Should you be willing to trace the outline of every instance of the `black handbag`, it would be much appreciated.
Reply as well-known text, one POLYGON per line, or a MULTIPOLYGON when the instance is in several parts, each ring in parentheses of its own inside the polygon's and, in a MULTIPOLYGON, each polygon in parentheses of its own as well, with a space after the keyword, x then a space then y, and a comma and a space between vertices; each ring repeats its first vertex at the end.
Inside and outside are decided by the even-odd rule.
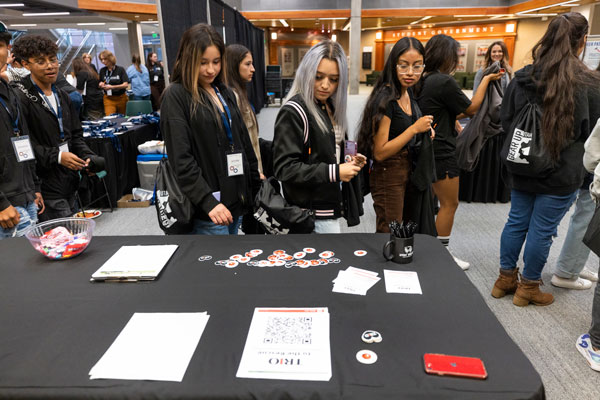
POLYGON ((167 234, 182 234, 191 232, 193 225, 194 206, 181 190, 174 175, 167 158, 162 158, 157 169, 155 184, 155 205, 160 228, 167 234))
POLYGON ((269 233, 274 234, 301 233, 310 233, 314 230, 315 222, 314 214, 311 210, 288 204, 280 193, 280 187, 279 183, 273 176, 261 182, 261 186, 255 198, 255 211, 254 215, 255 219, 261 223, 269 233))
POLYGON ((586 246, 592 250, 595 254, 600 256, 600 206, 597 204, 595 211, 586 231, 582 241, 586 246))
POLYGON ((543 178, 547 176, 554 170, 555 166, 544 148, 543 139, 540 132, 542 111, 536 103, 533 103, 527 99, 527 103, 519 112, 511 125, 505 141, 501 150, 501 159, 506 167, 507 171, 512 174, 536 178, 543 178))

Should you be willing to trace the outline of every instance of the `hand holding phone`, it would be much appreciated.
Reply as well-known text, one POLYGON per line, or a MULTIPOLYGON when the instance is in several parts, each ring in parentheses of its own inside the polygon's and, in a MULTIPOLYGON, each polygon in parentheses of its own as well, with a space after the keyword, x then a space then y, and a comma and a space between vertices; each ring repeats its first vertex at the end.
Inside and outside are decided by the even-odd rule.
POLYGON ((351 162, 353 158, 353 157, 357 155, 357 144, 356 142, 347 140, 346 142, 345 140, 344 157, 344 161, 347 162, 351 162))
POLYGON ((428 353, 424 355, 424 367, 427 374, 446 375, 482 379, 487 379, 487 372, 482 360, 478 358, 456 356, 428 353))

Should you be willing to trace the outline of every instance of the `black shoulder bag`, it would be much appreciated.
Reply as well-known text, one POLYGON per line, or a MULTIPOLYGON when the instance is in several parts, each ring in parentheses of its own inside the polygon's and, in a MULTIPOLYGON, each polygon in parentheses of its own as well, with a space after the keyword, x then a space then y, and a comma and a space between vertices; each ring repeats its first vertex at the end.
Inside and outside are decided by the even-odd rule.
POLYGON ((191 232, 193 225, 194 208, 192 203, 182 191, 171 168, 167 158, 162 158, 157 169, 155 184, 155 205, 160 228, 167 234, 182 234, 191 232))

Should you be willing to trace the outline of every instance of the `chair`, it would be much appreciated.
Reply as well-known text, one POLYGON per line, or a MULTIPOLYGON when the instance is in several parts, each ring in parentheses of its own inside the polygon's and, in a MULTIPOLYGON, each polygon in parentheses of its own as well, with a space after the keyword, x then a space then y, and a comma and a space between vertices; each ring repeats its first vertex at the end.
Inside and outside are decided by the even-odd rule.
POLYGON ((366 84, 367 86, 371 85, 374 86, 374 85, 382 71, 373 70, 369 75, 368 73, 366 76, 366 84))
POLYGON ((126 116, 137 116, 141 114, 147 114, 152 113, 152 104, 150 100, 128 100, 126 108, 126 116))
POLYGON ((76 198, 82 215, 85 215, 84 212, 87 209, 92 205, 105 198, 106 197, 111 212, 113 212, 113 207, 107 187, 104 179, 107 175, 107 171, 103 170, 96 173, 95 176, 97 178, 102 182, 104 189, 104 194, 103 194, 90 202, 84 206, 82 202, 78 192, 76 192, 76 198))

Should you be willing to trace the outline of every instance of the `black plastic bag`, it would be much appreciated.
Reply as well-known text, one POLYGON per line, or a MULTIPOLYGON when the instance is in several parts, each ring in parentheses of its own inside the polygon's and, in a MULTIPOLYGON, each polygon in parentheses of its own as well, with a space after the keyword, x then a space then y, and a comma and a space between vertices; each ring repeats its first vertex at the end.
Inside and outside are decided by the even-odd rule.
POLYGON ((509 131, 501 151, 501 159, 506 167, 507 171, 512 174, 536 178, 543 178, 549 175, 553 170, 555 166, 551 160, 549 154, 545 151, 542 137, 540 131, 541 119, 542 113, 540 107, 536 104, 528 101, 524 108, 520 111, 514 120, 509 131))
POLYGON ((280 187, 279 183, 274 177, 263 180, 255 199, 255 211, 254 216, 265 228, 269 233, 274 234, 301 233, 310 233, 314 230, 315 222, 314 214, 311 210, 301 208, 297 206, 289 205, 280 193, 280 187))
POLYGON ((583 243, 595 253, 595 254, 600 256, 600 207, 597 205, 593 216, 589 224, 583 239, 583 243))
POLYGON ((171 168, 167 158, 162 158, 157 169, 155 184, 155 205, 160 228, 167 234, 182 234, 192 232, 193 224, 194 207, 190 200, 184 195, 179 186, 171 168))

